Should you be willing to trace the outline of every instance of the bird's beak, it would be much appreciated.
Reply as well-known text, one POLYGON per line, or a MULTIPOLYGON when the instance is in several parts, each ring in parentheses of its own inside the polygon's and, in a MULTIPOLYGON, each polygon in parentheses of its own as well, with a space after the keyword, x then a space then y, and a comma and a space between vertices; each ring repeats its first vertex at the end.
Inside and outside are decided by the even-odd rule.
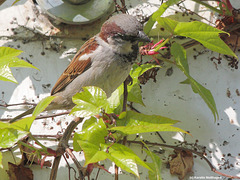
POLYGON ((142 31, 139 31, 138 34, 138 40, 142 42, 151 42, 151 41, 147 35, 142 31))

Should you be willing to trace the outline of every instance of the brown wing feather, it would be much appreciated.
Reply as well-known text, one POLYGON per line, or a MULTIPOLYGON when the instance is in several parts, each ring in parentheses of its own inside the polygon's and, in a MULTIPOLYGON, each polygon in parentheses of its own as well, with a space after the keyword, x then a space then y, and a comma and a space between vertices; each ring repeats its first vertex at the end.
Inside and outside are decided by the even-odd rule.
POLYGON ((84 54, 89 54, 93 51, 98 47, 98 42, 97 44, 96 40, 94 36, 93 38, 89 39, 80 49, 75 56, 61 76, 59 78, 53 88, 51 92, 51 95, 53 95, 61 91, 78 76, 87 70, 91 65, 91 58, 86 59, 82 60, 79 60, 81 56, 86 55, 84 54))

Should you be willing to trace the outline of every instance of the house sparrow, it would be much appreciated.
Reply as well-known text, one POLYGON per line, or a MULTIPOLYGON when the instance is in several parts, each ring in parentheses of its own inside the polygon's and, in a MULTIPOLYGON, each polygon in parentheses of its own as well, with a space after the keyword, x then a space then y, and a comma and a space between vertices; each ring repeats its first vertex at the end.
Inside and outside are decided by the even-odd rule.
MULTIPOLYGON (((108 97, 121 85, 128 76, 131 68, 137 57, 138 53, 138 42, 141 41, 151 42, 147 35, 143 31, 143 25, 133 16, 125 14, 120 14, 112 17, 103 24, 99 33, 84 43, 71 62, 55 84, 51 92, 51 96, 57 96, 48 106, 45 110, 65 109, 69 109, 73 108, 75 104, 72 101, 72 96, 81 91, 82 87, 87 86, 96 86, 102 88, 106 93, 108 97)), ((33 108, 18 116, 9 122, 14 121, 33 112, 33 108)))

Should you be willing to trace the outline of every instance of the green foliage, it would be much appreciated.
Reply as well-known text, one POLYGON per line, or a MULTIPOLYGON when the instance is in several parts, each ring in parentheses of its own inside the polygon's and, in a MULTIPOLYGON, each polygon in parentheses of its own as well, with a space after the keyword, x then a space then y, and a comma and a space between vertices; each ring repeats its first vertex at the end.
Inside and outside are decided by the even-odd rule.
POLYGON ((173 56, 177 65, 182 72, 187 76, 187 80, 181 83, 186 84, 190 84, 194 92, 199 94, 208 106, 212 112, 214 116, 215 120, 219 118, 215 102, 213 97, 210 91, 204 87, 195 80, 190 76, 189 68, 187 60, 186 51, 180 44, 176 43, 173 43, 171 47, 171 53, 173 56))
POLYGON ((97 87, 91 86, 87 87, 83 87, 83 91, 73 96, 73 102, 78 105, 76 106, 72 109, 71 114, 74 114, 75 116, 82 117, 88 117, 100 113, 102 109, 106 107, 108 102, 107 99, 106 93, 101 89, 97 87))
POLYGON ((15 0, 12 5, 12 6, 16 4, 16 3, 20 1, 21 0, 15 0))
POLYGON ((172 120, 172 119, 161 116, 155 115, 146 115, 141 113, 137 113, 133 111, 127 111, 126 115, 124 118, 117 121, 117 126, 115 127, 109 128, 112 130, 116 130, 121 132, 127 135, 132 134, 142 133, 158 131, 175 131, 187 133, 185 131, 179 128, 171 126, 174 124, 180 121, 172 120))
POLYGON ((106 159, 106 156, 101 152, 97 152, 101 149, 100 145, 105 143, 105 137, 108 134, 106 126, 101 118, 99 120, 91 124, 80 132, 79 133, 75 133, 74 136, 73 140, 74 140, 73 144, 74 150, 78 151, 82 150, 84 151, 85 159, 85 165, 90 164, 88 163, 93 163, 106 159))
POLYGON ((123 102, 123 94, 124 88, 122 83, 112 94, 108 99, 108 103, 105 110, 107 112, 112 112, 118 114, 122 112, 123 102))
MULTIPOLYGON (((169 6, 176 4, 179 0, 169 0, 161 5, 159 9, 153 14, 147 23, 144 29, 146 33, 150 32, 152 28, 154 23, 157 22, 163 29, 171 35, 162 43, 155 47, 154 51, 158 51, 163 45, 170 41, 175 36, 183 36, 194 39, 199 42, 207 48, 211 50, 219 53, 237 57, 233 51, 229 47, 219 36, 220 33, 227 33, 204 23, 198 21, 188 22, 179 22, 169 18, 160 17, 165 11, 169 6)), ((177 66, 187 76, 187 80, 181 83, 184 84, 190 84, 194 93, 198 93, 202 98, 208 106, 212 112, 215 120, 219 118, 215 102, 213 97, 210 91, 204 87, 194 79, 190 76, 186 52, 182 46, 174 42, 170 48, 171 54, 174 58, 177 66)), ((204 3, 204 5, 213 10, 216 9, 209 6, 204 3)), ((197 0, 193 0, 197 2, 197 0)))
MULTIPOLYGON (((138 164, 149 170, 149 180, 161 180, 161 159, 155 154, 143 143, 147 149, 146 154, 152 159, 152 163, 146 163, 139 158, 131 149, 118 142, 124 135, 160 131, 187 132, 179 128, 173 126, 179 121, 158 115, 147 115, 130 111, 122 112, 123 100, 123 84, 112 94, 111 98, 107 98, 106 93, 100 88, 91 86, 87 87, 83 87, 83 91, 73 96, 73 102, 77 105, 72 109, 71 114, 80 117, 89 117, 84 123, 80 132, 74 134, 73 145, 75 151, 83 151, 85 158, 85 166, 89 164, 94 163, 108 159, 112 161, 120 168, 139 177, 138 168, 138 164)), ((148 34, 156 22, 171 34, 169 38, 155 48, 156 52, 174 36, 183 36, 194 39, 198 41, 211 50, 236 57, 232 51, 219 37, 219 33, 226 33, 200 22, 180 22, 167 18, 160 17, 168 7, 179 2, 181 0, 168 0, 152 15, 143 30, 148 34)), ((35 109, 31 117, 25 118, 11 124, 0 122, 0 148, 8 148, 12 146, 22 138, 27 135, 31 136, 30 132, 30 128, 34 120, 52 101, 55 97, 48 97, 41 101, 35 109)), ((190 84, 194 92, 199 94, 213 113, 215 119, 219 117, 214 99, 210 91, 204 87, 191 77, 187 60, 187 55, 185 49, 177 43, 173 43, 171 47, 171 54, 175 60, 177 67, 186 75, 187 79, 181 84, 190 84)), ((0 47, 0 80, 18 83, 13 76, 10 67, 28 67, 38 69, 17 57, 22 51, 4 47, 0 47)), ((128 87, 128 101, 140 104, 144 106, 138 77, 148 70, 154 68, 161 68, 157 65, 147 64, 140 65, 134 64, 130 74, 132 81, 128 87)), ((0 151, 0 168, 2 161, 2 155, 0 151)), ((46 150, 47 148, 40 144, 41 147, 46 150)), ((36 151, 40 156, 40 151, 36 151)))
POLYGON ((36 117, 27 117, 29 118, 25 118, 20 121, 12 123, 13 124, 8 123, 0 122, 0 148, 8 148, 14 145, 17 141, 21 139, 28 134, 32 123, 35 118, 36 117))
MULTIPOLYGON (((107 98, 106 94, 104 91, 97 87, 83 87, 83 91, 80 92, 73 96, 73 102, 78 106, 76 106, 72 109, 71 114, 72 114, 79 117, 86 117, 90 116, 95 115, 101 112, 102 109, 104 109, 106 113, 113 113, 120 114, 122 110, 123 98, 123 84, 117 88, 107 100, 107 98)), ((135 64, 132 69, 130 73, 131 78, 132 76, 132 81, 128 87, 128 101, 138 103, 142 105, 144 105, 143 101, 142 100, 142 96, 139 82, 138 77, 148 70, 152 68, 159 68, 162 66, 150 64, 144 64, 139 66, 135 64)))
MULTIPOLYGON (((36 117, 27 117, 29 118, 25 118, 20 121, 12 123, 12 124, 8 123, 0 122, 0 148, 8 148, 14 145, 17 141, 21 139, 28 134, 32 123, 35 118, 36 117)), ((12 82, 17 83, 16 79, 13 76, 10 67, 18 67, 33 68, 37 69, 37 68, 23 60, 19 59, 20 58, 16 57, 22 53, 22 51, 7 47, 0 47, 0 80, 4 81, 8 81, 12 82)))
POLYGON ((57 97, 54 96, 51 96, 47 97, 40 101, 37 106, 36 106, 32 115, 36 117, 43 111, 44 111, 49 104, 57 97))
POLYGON ((147 149, 144 149, 147 154, 147 155, 151 157, 152 161, 151 163, 145 163, 153 170, 148 172, 149 174, 149 180, 162 180, 161 175, 161 170, 162 162, 159 156, 158 156, 152 152, 150 150, 147 145, 143 142, 142 142, 147 149))
POLYGON ((140 104, 144 106, 144 104, 142 100, 142 95, 140 87, 140 83, 138 79, 138 77, 142 75, 145 72, 150 69, 155 68, 161 68, 161 66, 152 64, 144 64, 140 65, 134 64, 130 73, 131 78, 132 76, 132 81, 128 88, 128 101, 140 104))
POLYGON ((30 132, 30 129, 32 124, 36 117, 34 116, 30 116, 32 117, 27 117, 15 122, 10 124, 9 126, 10 126, 15 129, 18 130, 28 132, 30 132))
POLYGON ((5 123, 0 121, 0 148, 7 148, 11 147, 18 142, 22 138, 30 133, 30 129, 33 122, 38 114, 43 111, 46 107, 55 97, 50 97, 52 96, 48 97, 39 102, 39 104, 37 105, 33 114, 31 117, 24 118, 20 120, 13 123, 5 123))
POLYGON ((16 57, 22 53, 22 51, 7 47, 0 47, 0 80, 4 81, 8 81, 12 82, 17 83, 17 82, 12 73, 10 67, 18 67, 33 68, 37 69, 37 68, 23 60, 19 59, 20 58, 16 57))
POLYGON ((150 34, 149 33, 151 30, 153 26, 156 21, 157 17, 159 17, 165 12, 167 8, 179 2, 181 0, 168 0, 167 2, 163 3, 162 4, 158 10, 152 14, 152 15, 145 26, 144 27, 144 31, 146 34, 150 34))
MULTIPOLYGON (((178 131, 186 133, 185 131, 172 125, 178 122, 169 118, 155 115, 146 115, 130 111, 121 113, 115 127, 115 125, 108 124, 108 129, 104 121, 108 121, 108 115, 104 113, 114 112, 116 111, 109 106, 118 108, 118 105, 112 105, 113 101, 106 98, 104 91, 97 87, 90 86, 88 87, 84 87, 82 92, 73 97, 73 101, 78 105, 72 110, 72 114, 79 115, 82 117, 91 116, 91 118, 87 119, 83 125, 83 130, 74 134, 73 143, 74 150, 79 151, 83 150, 85 158, 85 165, 98 162, 107 159, 107 158, 126 171, 139 176, 137 168, 137 164, 142 166, 151 170, 151 168, 138 157, 132 150, 125 146, 117 143, 117 138, 115 142, 106 140, 111 136, 110 134, 116 131, 121 132, 118 136, 117 133, 111 134, 114 138, 119 136, 121 133, 128 134, 132 134, 149 132, 160 131, 178 131), (107 119, 103 120, 102 118, 99 119, 93 116, 98 114, 103 111, 102 117, 107 119), (85 108, 85 106, 89 106, 89 108, 85 108), (108 109, 106 112, 105 108, 108 109)), ((134 66, 133 70, 131 74, 133 77, 133 82, 139 86, 137 78, 140 75, 148 69, 156 66, 144 65, 146 66, 134 66)), ((117 93, 121 98, 122 94, 117 93)), ((155 172, 151 175, 154 176, 155 172)), ((131 91, 130 87, 129 91, 131 91)))
POLYGON ((1 128, 0 131, 0 148, 7 148, 11 147, 19 140, 28 134, 28 132, 22 131, 16 129, 10 128, 1 128))
POLYGON ((166 31, 168 31, 173 35, 183 36, 188 37, 194 39, 198 41, 206 47, 211 50, 223 54, 230 55, 236 57, 234 53, 225 43, 219 36, 220 33, 227 33, 204 23, 196 21, 190 22, 180 22, 173 20, 169 18, 158 17, 157 19, 156 17, 158 24, 159 24, 164 27, 166 31))
MULTIPOLYGON (((138 171, 137 164, 142 166, 150 170, 152 169, 143 161, 129 148, 121 144, 115 143, 109 149, 108 158, 112 161, 119 167, 120 167, 124 170, 133 174, 134 174, 139 177, 138 171)), ((107 149, 107 146, 106 147, 107 149)))
MULTIPOLYGON (((210 5, 208 4, 210 3, 205 3, 204 1, 198 0, 191 0, 199 4, 203 5, 213 11, 214 11, 220 15, 223 14, 222 10, 221 10, 218 9, 210 5)), ((221 3, 222 3, 220 0, 219 5, 220 9, 221 9, 221 3)))
POLYGON ((120 167, 124 170, 134 174, 139 177, 137 165, 138 164, 146 168, 150 169, 147 164, 142 161, 132 150, 125 146, 117 143, 105 143, 105 138, 108 134, 108 132, 107 128, 102 119, 98 119, 98 121, 93 123, 89 126, 84 128, 81 132, 77 133, 74 134, 74 139, 73 137, 74 143, 73 142, 74 150, 78 151, 83 150, 85 158, 85 166, 91 163, 94 163, 107 159, 107 158, 116 163, 116 165, 120 167))
MULTIPOLYGON (((144 31, 146 34, 150 34, 148 33, 150 32, 158 17, 162 16, 163 13, 171 6, 176 4, 181 0, 167 0, 167 2, 162 3, 158 10, 153 13, 144 27, 144 31)), ((217 13, 222 14, 222 10, 216 9, 216 8, 212 6, 207 3, 202 2, 204 1, 198 0, 191 0, 194 1, 197 3, 201 4, 214 11, 217 13)), ((221 3, 220 1, 220 6, 219 6, 221 9, 222 5, 221 7, 221 3)), ((226 12, 228 13, 230 12, 226 12)), ((229 15, 231 14, 227 14, 229 15)))

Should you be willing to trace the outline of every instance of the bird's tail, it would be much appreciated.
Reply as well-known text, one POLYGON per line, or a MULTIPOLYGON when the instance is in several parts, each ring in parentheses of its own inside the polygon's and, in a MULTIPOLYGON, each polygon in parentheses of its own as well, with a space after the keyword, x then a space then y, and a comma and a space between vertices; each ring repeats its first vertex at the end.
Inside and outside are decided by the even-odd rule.
POLYGON ((21 114, 15 117, 8 122, 12 123, 24 117, 25 116, 26 116, 33 113, 33 112, 35 108, 34 106, 33 108, 29 109, 21 114))

